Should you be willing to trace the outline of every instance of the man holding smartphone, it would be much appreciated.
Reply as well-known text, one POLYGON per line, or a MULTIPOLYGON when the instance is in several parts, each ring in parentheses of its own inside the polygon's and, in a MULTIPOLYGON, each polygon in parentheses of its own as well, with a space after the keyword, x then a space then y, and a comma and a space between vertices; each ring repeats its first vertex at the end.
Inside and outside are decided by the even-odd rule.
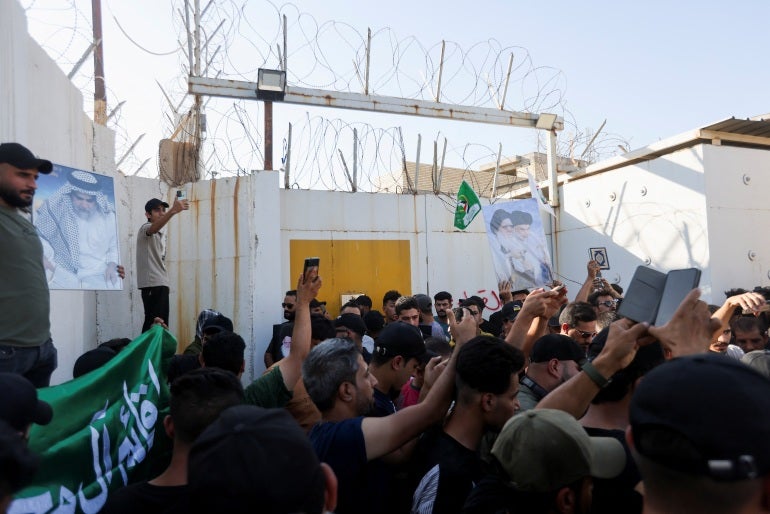
POLYGON ((168 326, 169 318, 169 281, 165 263, 165 242, 161 230, 170 220, 176 214, 189 209, 189 201, 178 196, 170 210, 168 204, 156 198, 149 200, 145 206, 145 214, 147 222, 142 225, 137 235, 136 257, 137 265, 137 283, 141 293, 144 309, 144 320, 142 332, 148 330, 152 325, 155 317, 160 317, 168 326))

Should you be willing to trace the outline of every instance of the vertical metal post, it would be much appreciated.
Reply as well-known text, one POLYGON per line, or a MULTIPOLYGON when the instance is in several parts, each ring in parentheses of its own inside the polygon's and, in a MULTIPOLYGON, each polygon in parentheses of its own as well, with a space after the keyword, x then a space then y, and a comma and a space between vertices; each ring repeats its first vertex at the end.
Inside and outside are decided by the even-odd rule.
POLYGON ((264 134, 265 132, 264 141, 265 150, 264 157, 264 170, 273 170, 272 156, 273 152, 273 135, 272 131, 273 117, 273 104, 269 101, 264 101, 264 134))
MULTIPOLYGON (((553 209, 555 214, 552 218, 551 222, 552 232, 551 237, 554 260, 554 272, 557 273, 559 268, 558 263, 558 232, 559 228, 558 223, 558 210, 559 202, 556 147, 557 139, 556 131, 553 127, 548 133, 548 144, 547 159, 548 173, 550 182, 549 191, 549 203, 553 209)), ((537 190, 531 194, 537 194, 537 190)))
POLYGON ((581 153, 580 158, 581 160, 584 156, 589 150, 596 139, 603 129, 607 121, 607 119, 605 119, 596 132, 591 138, 583 152, 581 153))
POLYGON ((440 63, 438 79, 435 101, 438 102, 440 101, 440 97, 441 85, 443 70, 445 50, 445 42, 446 41, 442 40, 440 63))
MULTIPOLYGON (((201 122, 202 108, 202 99, 201 95, 195 95, 194 100, 194 107, 195 119, 194 117, 196 158, 195 159, 195 176, 196 180, 203 176, 201 157, 202 126, 201 122)), ((195 25, 194 30, 194 64, 193 72, 196 77, 200 77, 201 69, 201 36, 200 25, 201 19, 200 0, 194 0, 194 21, 195 25)))
POLYGON ((407 181, 407 185, 411 188, 408 172, 405 151, 405 147, 403 139, 402 128, 399 126, 397 129, 399 137, 400 148, 402 152, 402 172, 407 181))
POLYGON ((351 191, 355 193, 355 187, 351 176, 343 153, 341 149, 338 149, 338 153, 342 164, 345 175, 351 187, 351 191))
POLYGON ((284 185, 285 189, 289 189, 290 187, 291 158, 292 142, 292 125, 293 124, 289 123, 288 130, 288 136, 287 145, 285 166, 284 185))
POLYGON ((439 191, 441 190, 441 186, 443 171, 444 163, 446 154, 447 142, 447 138, 444 138, 444 143, 443 147, 441 163, 438 174, 438 181, 437 186, 436 186, 439 191))
POLYGON ((501 154, 502 150, 502 143, 499 143, 498 155, 497 156, 496 166, 493 178, 493 184, 492 197, 495 198, 496 196, 496 192, 500 167, 501 154))
POLYGON ((547 159, 548 176, 550 184, 549 191, 549 203, 553 208, 557 208, 559 205, 558 182, 556 156, 556 148, 557 138, 555 129, 547 131, 548 136, 547 159))
POLYGON ((282 70, 285 72, 287 69, 287 54, 288 56, 287 47, 287 18, 285 14, 283 16, 283 49, 282 70))
POLYGON ((98 42, 94 50, 94 73, 95 77, 94 104, 94 123, 101 125, 105 125, 107 120, 106 111, 106 93, 103 58, 103 41, 102 30, 101 7, 100 0, 92 0, 92 12, 93 38, 95 42, 98 42))
POLYGON ((188 50, 187 54, 188 60, 188 72, 191 76, 194 68, 193 65, 193 39, 192 34, 190 30, 190 24, 189 13, 190 9, 189 4, 189 0, 185 0, 185 10, 184 14, 185 20, 185 26, 187 34, 187 44, 188 50))
POLYGON ((504 109, 505 102, 507 94, 507 90, 509 85, 510 77, 512 71, 512 67, 514 56, 512 52, 510 55, 508 69, 506 76, 505 84, 503 94, 501 99, 499 108, 502 110, 504 109))
POLYGON ((357 129, 353 127, 353 178, 352 191, 355 192, 357 191, 357 186, 358 180, 357 180, 358 148, 358 136, 357 129))
POLYGON ((200 56, 201 49, 200 32, 200 0, 195 0, 194 3, 194 45, 193 52, 194 60, 193 65, 194 75, 199 78, 200 75, 200 67, 201 63, 200 56))
POLYGON ((418 185, 420 164, 421 138, 421 134, 418 134, 417 149, 414 178, 414 192, 416 193, 418 189, 418 185))
POLYGON ((371 30, 372 29, 368 28, 367 36, 366 57, 365 79, 364 90, 364 94, 367 95, 369 94, 369 86, 370 66, 371 44, 371 30))
POLYGON ((434 140, 433 145, 433 159, 431 171, 432 191, 433 189, 434 194, 438 194, 438 190, 436 186, 437 181, 438 169, 438 163, 437 142, 438 141, 434 140))

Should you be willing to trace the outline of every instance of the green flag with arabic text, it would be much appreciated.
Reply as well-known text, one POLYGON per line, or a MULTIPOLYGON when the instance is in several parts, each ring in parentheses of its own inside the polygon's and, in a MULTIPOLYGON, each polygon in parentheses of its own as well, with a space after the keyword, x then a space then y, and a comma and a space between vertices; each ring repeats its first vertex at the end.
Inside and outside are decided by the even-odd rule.
POLYGON ((176 341, 170 333, 159 326, 155 326, 132 342, 101 368, 63 384, 38 390, 39 398, 51 404, 54 414, 51 424, 32 427, 29 446, 40 458, 39 469, 32 484, 18 494, 9 511, 13 514, 60 512, 89 514, 98 512, 103 506, 110 491, 160 472, 168 462, 170 443, 163 429, 163 419, 168 411, 169 392, 165 371, 176 348, 176 341))
POLYGON ((478 197, 469 184, 465 180, 461 184, 457 194, 457 199, 454 226, 461 230, 465 230, 476 216, 481 210, 481 206, 478 197))

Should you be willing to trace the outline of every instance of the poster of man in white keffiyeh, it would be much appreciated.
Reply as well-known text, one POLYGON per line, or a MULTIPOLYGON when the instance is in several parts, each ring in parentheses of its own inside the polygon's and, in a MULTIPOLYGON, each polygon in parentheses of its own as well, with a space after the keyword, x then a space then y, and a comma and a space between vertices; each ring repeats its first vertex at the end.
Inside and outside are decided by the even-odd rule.
POLYGON ((114 204, 114 181, 110 177, 54 164, 53 171, 37 191, 33 219, 44 247, 45 265, 50 289, 84 289, 89 290, 122 289, 122 281, 118 274, 117 265, 119 261, 118 232, 114 204))
POLYGON ((498 282, 511 281, 511 290, 530 289, 550 284, 553 280, 550 254, 546 243, 544 231, 536 199, 525 199, 485 206, 482 210, 487 228, 487 232, 498 282))

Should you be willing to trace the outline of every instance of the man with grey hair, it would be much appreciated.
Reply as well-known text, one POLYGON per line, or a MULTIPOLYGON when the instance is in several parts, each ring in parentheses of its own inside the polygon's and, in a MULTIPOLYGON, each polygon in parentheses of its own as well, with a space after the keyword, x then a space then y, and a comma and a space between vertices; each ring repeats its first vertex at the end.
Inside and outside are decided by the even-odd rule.
MULTIPOLYGON (((331 466, 339 480, 338 514, 365 512, 384 512, 388 503, 387 498, 390 493, 376 478, 365 473, 367 463, 394 451, 443 418, 451 401, 455 375, 456 350, 422 402, 385 417, 364 417, 372 406, 376 379, 371 373, 356 345, 348 340, 335 338, 323 342, 312 350, 303 365, 302 376, 308 393, 322 414, 322 422, 313 427, 309 436, 320 460, 331 466)), ((463 322, 452 326, 459 347, 475 335, 475 325, 467 312, 463 322)), ((439 358, 428 364, 431 372, 437 367, 439 358)), ((454 323, 454 316, 450 313, 450 323, 454 323)))
POLYGON ((42 237, 52 251, 46 253, 47 266, 53 271, 51 286, 55 288, 78 289, 116 289, 121 287, 120 279, 124 276, 123 268, 118 264, 117 225, 114 207, 105 194, 99 179, 93 174, 79 170, 71 170, 67 176, 67 182, 50 196, 36 211, 35 223, 42 237))

